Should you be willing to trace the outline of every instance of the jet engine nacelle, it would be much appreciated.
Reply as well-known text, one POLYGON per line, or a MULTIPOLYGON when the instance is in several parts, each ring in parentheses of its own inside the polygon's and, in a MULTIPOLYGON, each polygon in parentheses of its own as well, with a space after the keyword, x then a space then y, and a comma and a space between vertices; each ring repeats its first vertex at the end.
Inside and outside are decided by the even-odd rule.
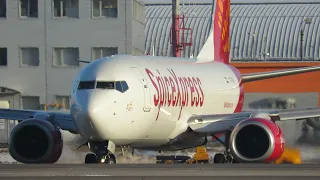
POLYGON ((63 145, 63 140, 62 135, 59 129, 51 124, 50 122, 43 120, 32 119, 28 119, 21 122, 12 130, 9 141, 9 151, 12 157, 17 161, 24 163, 55 163, 60 157, 62 153, 63 145))
POLYGON ((270 163, 275 161, 280 158, 283 153, 284 149, 284 137, 282 132, 278 125, 271 121, 263 118, 251 118, 240 122, 233 130, 230 136, 230 149, 233 156, 237 162, 244 163, 260 163, 258 162, 270 163))

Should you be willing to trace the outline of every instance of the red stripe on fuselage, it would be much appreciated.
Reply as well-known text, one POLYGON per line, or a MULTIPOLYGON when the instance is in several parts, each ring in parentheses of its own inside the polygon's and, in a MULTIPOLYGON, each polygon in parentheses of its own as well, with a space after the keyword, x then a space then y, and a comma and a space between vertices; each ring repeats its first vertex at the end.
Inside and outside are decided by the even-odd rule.
POLYGON ((236 68, 230 65, 227 65, 233 72, 237 78, 238 82, 238 85, 240 89, 239 96, 239 97, 236 108, 235 107, 234 113, 241 112, 243 107, 244 99, 244 89, 243 85, 240 71, 236 68))

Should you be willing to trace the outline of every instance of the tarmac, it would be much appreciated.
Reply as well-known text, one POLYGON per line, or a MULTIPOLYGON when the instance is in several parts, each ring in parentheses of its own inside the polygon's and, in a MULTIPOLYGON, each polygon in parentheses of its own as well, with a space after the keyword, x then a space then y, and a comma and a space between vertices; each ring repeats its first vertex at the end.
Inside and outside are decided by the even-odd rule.
POLYGON ((311 180, 320 179, 320 164, 304 164, 300 165, 286 164, 277 165, 273 164, 117 164, 113 165, 101 164, 87 164, 75 165, 55 164, 51 165, 45 164, 40 165, 40 164, 29 165, 23 164, 0 164, 0 180, 7 179, 56 179, 62 180, 66 179, 71 180, 75 179, 79 180, 96 179, 128 179, 133 180, 138 179, 142 180, 161 179, 169 180, 170 179, 204 179, 243 180, 247 179, 254 180, 280 180, 287 179, 294 180, 298 179, 311 180))

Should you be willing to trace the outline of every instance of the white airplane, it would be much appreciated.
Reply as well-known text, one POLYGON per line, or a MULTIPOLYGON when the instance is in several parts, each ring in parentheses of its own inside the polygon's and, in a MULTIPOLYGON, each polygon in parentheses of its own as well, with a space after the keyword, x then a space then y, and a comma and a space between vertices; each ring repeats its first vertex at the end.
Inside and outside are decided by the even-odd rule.
POLYGON ((247 74, 242 74, 235 68, 229 65, 229 38, 230 14, 230 0, 217 0, 215 4, 213 31, 196 59, 167 57, 118 55, 102 58, 89 63, 86 67, 81 70, 73 82, 71 91, 72 105, 69 113, 31 110, 7 109, 0 109, 0 119, 18 120, 19 124, 12 130, 9 142, 9 150, 12 157, 22 163, 54 163, 60 158, 63 147, 63 141, 60 129, 81 135, 85 139, 91 152, 85 158, 85 163, 117 163, 114 155, 115 147, 127 146, 132 148, 159 151, 168 150, 172 151, 206 145, 208 136, 225 133, 225 140, 217 139, 227 147, 225 153, 216 155, 214 159, 214 163, 246 163, 261 162, 265 163, 274 162, 282 155, 284 148, 284 137, 276 122, 284 120, 307 120, 312 127, 317 125, 314 119, 320 117, 320 109, 316 108, 308 109, 295 109, 280 111, 242 111, 244 96, 243 84, 248 82, 320 70, 320 66, 299 68, 278 71, 247 74))

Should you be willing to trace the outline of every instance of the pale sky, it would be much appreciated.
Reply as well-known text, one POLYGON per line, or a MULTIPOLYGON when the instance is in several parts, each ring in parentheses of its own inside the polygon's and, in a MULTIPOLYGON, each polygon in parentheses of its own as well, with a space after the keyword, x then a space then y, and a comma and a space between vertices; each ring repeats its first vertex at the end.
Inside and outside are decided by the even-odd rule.
MULTIPOLYGON (((253 3, 251 2, 258 3, 267 3, 285 2, 315 2, 319 2, 320 0, 231 0, 232 3, 243 3, 248 2, 253 3)), ((170 3, 173 1, 171 0, 141 0, 143 1, 147 4, 148 3, 170 3)), ((213 1, 211 0, 180 0, 180 2, 189 3, 194 3, 199 2, 210 3, 213 1)))

